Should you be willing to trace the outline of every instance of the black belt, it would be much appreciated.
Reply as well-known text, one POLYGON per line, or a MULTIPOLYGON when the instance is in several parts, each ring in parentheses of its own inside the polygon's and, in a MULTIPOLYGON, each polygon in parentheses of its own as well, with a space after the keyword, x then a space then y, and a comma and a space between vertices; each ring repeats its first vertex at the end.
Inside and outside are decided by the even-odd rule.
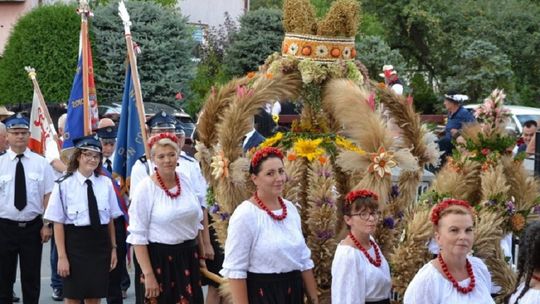
POLYGON ((32 220, 28 221, 15 221, 8 219, 0 218, 0 223, 16 226, 17 226, 20 228, 24 228, 30 226, 31 226, 42 221, 42 220, 41 216, 38 216, 32 220))
POLYGON ((390 300, 388 299, 383 299, 385 300, 371 301, 366 301, 365 304, 390 304, 390 300))

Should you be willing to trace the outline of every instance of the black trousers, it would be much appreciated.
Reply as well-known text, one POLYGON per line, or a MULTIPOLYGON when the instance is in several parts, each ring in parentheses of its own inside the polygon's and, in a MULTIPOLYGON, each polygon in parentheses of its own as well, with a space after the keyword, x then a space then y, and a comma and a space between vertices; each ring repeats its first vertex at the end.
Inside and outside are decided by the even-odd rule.
POLYGON ((127 252, 126 239, 126 233, 125 220, 123 216, 121 216, 114 220, 117 249, 116 248, 117 258, 118 262, 116 267, 110 272, 109 281, 109 287, 107 301, 108 304, 123 304, 121 284, 122 280, 122 276, 126 271, 126 256, 127 252))
POLYGON ((40 216, 35 219, 25 224, 19 223, 4 219, 0 219, 0 304, 12 304, 13 292, 13 287, 16 277, 16 269, 17 259, 20 259, 20 273, 22 289, 22 295, 24 304, 38 304, 40 292, 40 284, 42 249, 41 236, 40 232, 43 224, 40 216))

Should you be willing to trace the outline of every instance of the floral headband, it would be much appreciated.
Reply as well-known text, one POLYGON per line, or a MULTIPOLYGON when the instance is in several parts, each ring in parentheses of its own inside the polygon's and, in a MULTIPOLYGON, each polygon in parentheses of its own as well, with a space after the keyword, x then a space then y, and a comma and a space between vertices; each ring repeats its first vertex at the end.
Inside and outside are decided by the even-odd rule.
POLYGON ((370 197, 374 199, 374 200, 378 200, 378 195, 373 192, 369 190, 362 189, 360 190, 355 190, 348 193, 345 199, 347 204, 352 204, 356 199, 361 198, 368 198, 370 197))
POLYGON ((171 133, 160 133, 150 137, 148 141, 148 144, 150 148, 157 142, 162 139, 169 139, 173 141, 175 143, 177 143, 177 138, 175 134, 171 133))
POLYGON ((285 158, 281 150, 277 148, 273 147, 266 147, 257 151, 253 156, 251 160, 251 167, 253 168, 257 166, 263 158, 267 157, 270 155, 275 155, 281 159, 285 158))
POLYGON ((432 211, 431 216, 431 221, 434 225, 438 225, 438 223, 440 219, 440 215, 442 211, 448 208, 453 205, 460 206, 464 207, 472 212, 472 208, 468 202, 463 200, 451 199, 446 199, 435 205, 435 206, 432 211))

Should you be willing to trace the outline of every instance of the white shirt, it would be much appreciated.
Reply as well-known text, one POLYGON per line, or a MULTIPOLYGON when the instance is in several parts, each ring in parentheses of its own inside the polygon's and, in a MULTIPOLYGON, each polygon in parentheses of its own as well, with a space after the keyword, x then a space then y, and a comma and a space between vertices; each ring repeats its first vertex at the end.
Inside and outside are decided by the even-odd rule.
MULTIPOLYGON (((481 259, 470 256, 467 258, 471 264, 475 276, 476 282, 475 288, 472 292, 465 294, 460 293, 445 276, 436 269, 434 265, 430 262, 424 265, 417 273, 409 285, 404 296, 404 304, 415 304, 419 303, 426 304, 493 304, 495 303, 490 294, 491 284, 491 276, 486 266, 481 259)), ((465 287, 469 285, 470 277, 458 283, 460 286, 465 287)))
MULTIPOLYGON (((519 300, 519 304, 540 304, 540 289, 535 289, 529 288, 525 294, 519 300)), ((524 283, 521 283, 517 289, 516 292, 512 294, 508 303, 509 304, 516 304, 516 300, 521 293, 524 287, 524 283)))
MULTIPOLYGON (((201 222, 203 219, 203 213, 195 194, 191 185, 184 175, 180 175, 180 179, 181 195, 174 199, 170 198, 161 188, 152 181, 151 177, 146 177, 134 190, 129 211, 130 222, 128 228, 129 234, 127 238, 127 242, 134 245, 146 245, 150 242, 155 243, 168 244, 172 245, 195 239, 199 231, 203 229, 201 222)), ((173 189, 169 189, 172 193, 176 193, 177 189, 176 185, 173 189)))
POLYGON ((29 221, 44 213, 43 197, 50 193, 53 187, 54 181, 53 173, 50 165, 45 158, 31 151, 27 148, 24 152, 24 157, 20 158, 24 167, 26 183, 27 197, 27 205, 23 210, 19 211, 14 205, 15 178, 16 166, 18 162, 17 154, 10 149, 4 154, 0 158, 0 218, 9 219, 15 221, 29 221))
POLYGON ((87 193, 88 186, 85 181, 88 179, 92 181, 92 188, 97 202, 100 221, 102 225, 108 224, 112 218, 116 218, 123 215, 118 206, 117 199, 110 178, 103 176, 96 177, 93 173, 87 178, 77 171, 70 176, 66 178, 60 183, 55 183, 48 205, 44 215, 45 219, 59 223, 70 224, 77 226, 90 226, 90 220, 87 193))
POLYGON ((111 164, 111 168, 115 167, 114 166, 114 162, 115 154, 114 151, 110 157, 103 157, 103 167, 106 168, 107 168, 107 160, 110 160, 111 164))
MULTIPOLYGON (((297 270, 304 271, 314 268, 310 250, 307 246, 301 228, 301 221, 297 209, 290 201, 284 200, 287 208, 287 217, 280 221, 274 220, 263 210, 259 208, 249 201, 242 202, 235 210, 230 219, 225 246, 225 256, 222 269, 219 273, 225 277, 235 279, 246 279, 247 272, 258 273, 285 273, 297 270)), ((281 215, 282 209, 272 211, 277 215, 281 215)))
POLYGON ((200 204, 203 208, 207 208, 206 199, 206 195, 208 186, 204 177, 203 177, 201 169, 198 161, 190 157, 183 151, 181 151, 181 156, 179 159, 179 165, 177 168, 177 170, 189 172, 189 179, 190 179, 196 195, 198 199, 200 204))
MULTIPOLYGON (((188 160, 182 157, 179 157, 176 169, 177 174, 182 175, 188 180, 202 208, 206 208, 206 197, 207 185, 197 162, 188 160)), ((130 180, 130 191, 134 193, 140 182, 150 175, 146 172, 146 165, 147 164, 151 174, 154 172, 154 165, 151 160, 147 159, 147 163, 144 163, 138 159, 134 164, 132 168, 130 180)), ((182 150, 181 155, 185 156, 182 150)))
POLYGON ((248 142, 255 132, 257 130, 253 129, 252 130, 245 134, 245 137, 242 144, 242 147, 245 147, 248 142))
MULTIPOLYGON (((378 301, 390 298, 392 284, 388 262, 381 253, 381 263, 380 267, 374 267, 359 249, 348 245, 338 244, 332 264, 332 287, 331 291, 332 299, 332 303, 341 304, 361 304, 367 301, 378 301)), ((368 250, 369 255, 375 258, 375 251, 373 247, 368 250)))
POLYGON ((46 145, 45 155, 44 155, 47 160, 51 166, 54 177, 54 180, 56 180, 61 177, 62 177, 64 173, 59 171, 56 171, 52 166, 52 162, 55 160, 60 160, 60 155, 58 150, 58 146, 56 142, 57 141, 51 140, 53 141, 47 141, 46 145))

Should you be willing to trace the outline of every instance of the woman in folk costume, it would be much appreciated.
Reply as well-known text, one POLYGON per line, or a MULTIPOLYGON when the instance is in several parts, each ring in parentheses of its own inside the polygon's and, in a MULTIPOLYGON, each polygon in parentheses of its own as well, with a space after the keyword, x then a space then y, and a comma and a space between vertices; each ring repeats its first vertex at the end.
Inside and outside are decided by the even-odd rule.
POLYGON ((518 274, 517 287, 507 303, 510 304, 540 304, 540 221, 535 221, 528 225, 521 237, 518 257, 518 274))
POLYGON ((163 133, 152 136, 149 140, 151 161, 155 166, 153 174, 143 179, 133 193, 129 213, 130 218, 129 235, 126 241, 133 245, 137 259, 142 271, 141 281, 144 285, 146 302, 167 304, 172 303, 190 303, 195 304, 204 303, 200 280, 200 266, 199 257, 202 251, 202 244, 197 244, 196 238, 202 228, 203 212, 192 184, 186 176, 175 171, 179 153, 179 148, 174 133, 163 133))
POLYGON ((367 303, 372 304, 389 304, 390 291, 392 286, 389 265, 372 236, 375 232, 378 223, 381 217, 377 195, 369 190, 356 190, 349 193, 343 206, 344 220, 349 230, 347 237, 337 246, 332 265, 332 303, 349 304, 367 303))
POLYGON ((450 199, 445 199, 433 207, 431 214, 431 221, 433 225, 435 239, 440 247, 440 251, 437 257, 422 267, 415 276, 404 294, 404 304, 422 303, 429 304, 463 304, 468 303, 473 304, 488 304, 495 303, 490 294, 491 284, 491 276, 484 262, 480 259, 469 255, 474 241, 474 222, 473 209, 466 201, 450 199))
POLYGON ((276 148, 269 147, 257 151, 251 160, 250 167, 251 179, 256 186, 256 191, 251 198, 241 203, 235 210, 230 220, 225 248, 225 258, 221 274, 229 280, 233 303, 238 304, 252 304, 263 303, 288 304, 303 303, 305 287, 310 303, 318 303, 316 285, 312 270, 314 265, 311 259, 311 253, 302 234, 300 217, 295 205, 281 197, 284 185, 287 179, 284 168, 282 151, 276 148))
POLYGON ((115 268, 117 262, 115 233, 113 219, 122 215, 117 203, 117 199, 110 179, 106 176, 99 174, 102 167, 102 146, 97 136, 87 136, 73 140, 76 149, 69 162, 66 175, 58 180, 51 195, 44 218, 54 222, 55 240, 58 252, 58 273, 63 279, 63 293, 66 303, 79 303, 82 299, 86 303, 99 303, 101 298, 108 297, 109 271, 115 268))

